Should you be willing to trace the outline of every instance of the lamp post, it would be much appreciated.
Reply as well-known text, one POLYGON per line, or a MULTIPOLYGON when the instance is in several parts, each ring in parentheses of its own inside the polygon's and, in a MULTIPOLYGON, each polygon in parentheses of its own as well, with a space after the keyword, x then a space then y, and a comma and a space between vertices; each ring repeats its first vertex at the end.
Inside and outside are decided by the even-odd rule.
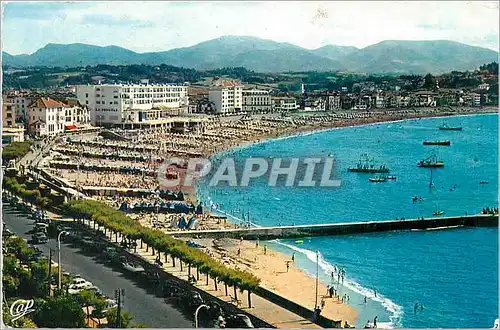
POLYGON ((65 231, 61 231, 58 235, 57 239, 58 243, 58 288, 60 291, 61 287, 61 268, 62 270, 61 263, 61 254, 60 239, 62 234, 67 234, 69 233, 65 231))
POLYGON ((201 305, 196 309, 195 314, 195 328, 198 328, 198 314, 201 309, 201 308, 205 308, 210 309, 210 306, 203 304, 201 305))

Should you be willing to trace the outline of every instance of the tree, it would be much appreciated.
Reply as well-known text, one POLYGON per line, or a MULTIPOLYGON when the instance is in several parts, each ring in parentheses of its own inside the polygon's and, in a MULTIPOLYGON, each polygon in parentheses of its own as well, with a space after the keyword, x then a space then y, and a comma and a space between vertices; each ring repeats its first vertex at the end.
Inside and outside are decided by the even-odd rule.
MULTIPOLYGON (((107 311, 105 315, 108 322, 108 327, 115 328, 117 327, 117 309, 116 307, 107 311)), ((133 318, 132 314, 129 313, 125 311, 121 310, 120 316, 121 322, 121 328, 125 328, 129 327, 133 318)))
POLYGON ((87 312, 87 318, 91 316, 99 319, 105 316, 103 311, 106 306, 106 298, 96 295, 94 291, 88 290, 82 290, 76 297, 77 301, 79 302, 80 306, 86 308, 87 312), (92 313, 90 313, 90 306, 94 307, 92 313))
POLYGON ((50 297, 34 312, 33 319, 38 326, 50 328, 82 328, 86 326, 84 313, 76 298, 70 295, 59 295, 61 296, 50 297))
POLYGON ((424 78, 424 83, 423 88, 427 90, 432 90, 436 89, 436 81, 435 77, 431 74, 429 72, 424 78))

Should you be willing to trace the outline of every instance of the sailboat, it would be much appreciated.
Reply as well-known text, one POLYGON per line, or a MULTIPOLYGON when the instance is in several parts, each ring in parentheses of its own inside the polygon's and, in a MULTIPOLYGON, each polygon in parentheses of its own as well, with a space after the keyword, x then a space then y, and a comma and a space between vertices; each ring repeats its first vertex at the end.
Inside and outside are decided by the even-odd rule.
POLYGON ((417 165, 419 167, 425 167, 429 168, 438 167, 444 167, 444 162, 440 160, 438 160, 436 154, 434 154, 429 157, 418 162, 417 165))

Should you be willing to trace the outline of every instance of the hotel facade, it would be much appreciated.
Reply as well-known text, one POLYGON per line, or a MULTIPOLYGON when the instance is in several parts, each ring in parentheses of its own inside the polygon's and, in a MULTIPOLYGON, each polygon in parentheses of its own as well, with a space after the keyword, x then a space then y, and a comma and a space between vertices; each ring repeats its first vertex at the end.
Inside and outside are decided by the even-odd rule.
POLYGON ((80 85, 76 86, 76 92, 78 101, 83 105, 87 105, 90 110, 92 124, 99 126, 109 126, 138 124, 157 123, 164 121, 174 115, 179 115, 187 113, 189 103, 188 99, 187 86, 182 85, 164 84, 105 84, 101 85, 80 85))

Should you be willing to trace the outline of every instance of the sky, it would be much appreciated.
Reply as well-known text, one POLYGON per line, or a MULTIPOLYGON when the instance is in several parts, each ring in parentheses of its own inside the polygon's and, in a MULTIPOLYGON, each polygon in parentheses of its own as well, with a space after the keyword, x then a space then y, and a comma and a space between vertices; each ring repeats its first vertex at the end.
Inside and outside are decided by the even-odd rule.
POLYGON ((175 48, 192 46, 200 42, 226 35, 252 36, 295 44, 304 48, 313 49, 329 44, 362 48, 386 40, 451 40, 499 51, 499 13, 498 2, 463 1, 459 2, 440 1, 420 2, 415 1, 405 2, 353 2, 308 2, 210 2, 206 1, 192 2, 34 2, 2 2, 2 50, 11 54, 32 53, 49 43, 84 43, 102 46, 116 45, 140 52, 163 51, 175 48))

